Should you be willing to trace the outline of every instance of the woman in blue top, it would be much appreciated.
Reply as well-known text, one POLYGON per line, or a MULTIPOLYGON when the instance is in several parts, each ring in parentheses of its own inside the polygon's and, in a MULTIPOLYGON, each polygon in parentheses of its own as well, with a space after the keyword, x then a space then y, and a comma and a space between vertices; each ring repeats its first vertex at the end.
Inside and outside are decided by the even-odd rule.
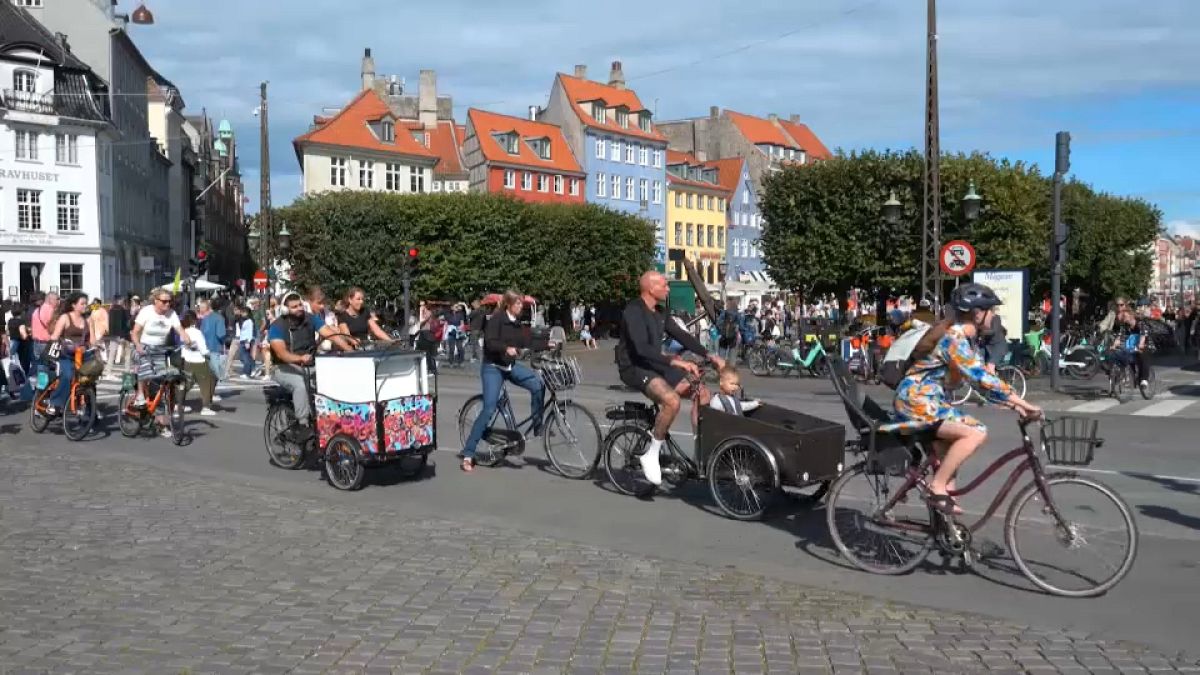
POLYGON ((954 478, 958 469, 986 440, 988 434, 984 424, 950 404, 945 392, 954 390, 958 381, 964 377, 991 401, 1017 410, 1025 417, 1038 417, 1042 410, 1017 396, 1006 383, 989 373, 974 346, 975 337, 990 323, 995 314, 994 307, 1002 303, 989 287, 978 284, 965 284, 955 290, 949 307, 949 317, 930 328, 912 351, 912 364, 897 387, 893 405, 898 421, 882 428, 903 433, 936 428, 935 449, 943 459, 928 487, 930 505, 945 513, 962 513, 949 493, 955 490, 954 478))

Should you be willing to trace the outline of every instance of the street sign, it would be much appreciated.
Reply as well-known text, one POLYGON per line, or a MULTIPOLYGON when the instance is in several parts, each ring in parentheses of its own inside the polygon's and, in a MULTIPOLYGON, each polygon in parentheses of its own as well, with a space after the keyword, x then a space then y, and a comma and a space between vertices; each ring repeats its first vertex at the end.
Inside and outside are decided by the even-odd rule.
POLYGON ((944 273, 954 277, 966 275, 972 271, 976 262, 976 253, 974 249, 968 242, 961 240, 954 240, 942 245, 939 257, 941 269, 944 273))
POLYGON ((253 274, 253 282, 255 290, 262 292, 267 290, 268 276, 264 270, 260 269, 253 274))

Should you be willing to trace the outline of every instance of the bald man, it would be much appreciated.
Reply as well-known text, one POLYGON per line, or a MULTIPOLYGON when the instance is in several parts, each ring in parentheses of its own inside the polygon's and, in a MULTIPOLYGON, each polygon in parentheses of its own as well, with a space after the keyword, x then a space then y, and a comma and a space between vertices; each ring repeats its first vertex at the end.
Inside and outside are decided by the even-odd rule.
MULTIPOLYGON (((725 365, 723 360, 708 353, 698 340, 674 321, 669 321, 658 305, 666 301, 669 291, 668 281, 661 273, 650 271, 642 275, 639 281, 640 296, 629 303, 623 311, 616 357, 620 378, 626 385, 641 392, 658 405, 659 411, 651 434, 651 438, 639 460, 647 480, 656 486, 662 483, 659 455, 667 434, 681 407, 681 397, 691 395, 691 386, 688 376, 698 378, 701 372, 695 363, 663 352, 664 332, 681 344, 685 349, 707 360, 719 369, 725 365)), ((707 405, 708 393, 701 389, 701 405, 707 405)), ((693 404, 693 423, 697 411, 693 404)))

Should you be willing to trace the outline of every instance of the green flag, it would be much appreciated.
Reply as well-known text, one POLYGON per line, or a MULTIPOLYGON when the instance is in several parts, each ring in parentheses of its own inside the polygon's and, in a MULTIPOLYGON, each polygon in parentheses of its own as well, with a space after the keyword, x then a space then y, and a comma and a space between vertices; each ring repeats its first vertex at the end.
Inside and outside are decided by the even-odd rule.
POLYGON ((172 290, 172 294, 177 294, 180 292, 181 280, 181 268, 177 268, 174 278, 172 290))

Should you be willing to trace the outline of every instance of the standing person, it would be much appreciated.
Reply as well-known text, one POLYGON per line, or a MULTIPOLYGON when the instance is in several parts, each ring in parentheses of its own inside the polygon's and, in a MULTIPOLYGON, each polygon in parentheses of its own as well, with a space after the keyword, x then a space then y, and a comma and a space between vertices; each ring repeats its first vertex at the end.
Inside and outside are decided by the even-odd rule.
MULTIPOLYGON (((112 301, 108 310, 108 322, 109 338, 107 348, 107 360, 110 368, 120 365, 127 368, 128 364, 130 351, 128 347, 129 334, 131 327, 131 317, 125 307, 121 295, 113 296, 112 301)), ((117 377, 115 373, 110 371, 110 377, 117 377)))
MULTIPOLYGON (((135 319, 131 335, 131 339, 139 362, 146 357, 145 353, 147 348, 157 348, 166 347, 173 332, 185 345, 191 346, 191 338, 184 333, 178 316, 172 308, 173 296, 169 290, 159 288, 151 296, 152 304, 141 309, 135 319)), ((164 410, 157 415, 157 421, 161 428, 161 434, 165 437, 172 437, 164 410)), ((145 405, 147 398, 146 382, 138 382, 138 394, 135 405, 145 405)))
MULTIPOLYGON (((207 359, 208 350, 207 343, 198 327, 198 317, 194 311, 188 311, 180 321, 184 333, 191 339, 191 345, 181 349, 184 370, 189 373, 198 386, 202 405, 199 412, 200 416, 213 416, 217 414, 212 407, 213 398, 215 391, 215 379, 207 359)), ((181 395, 181 401, 186 400, 190 388, 181 395)))
POLYGON ((464 359, 464 347, 467 325, 467 317, 464 304, 459 303, 447 314, 444 338, 447 348, 448 361, 453 367, 462 368, 464 359))
POLYGON ((717 319, 718 341, 718 353, 723 358, 731 360, 739 343, 741 318, 735 300, 728 300, 726 308, 719 313, 717 319))
POLYGON ((33 341, 32 361, 35 366, 39 364, 49 342, 54 320, 59 302, 59 296, 55 293, 49 293, 42 296, 38 294, 35 298, 35 307, 30 315, 30 324, 33 341))
POLYGON ((235 317, 238 345, 238 355, 242 365, 242 378, 247 379, 253 379, 255 364, 253 359, 254 331, 254 325, 247 308, 239 306, 235 310, 235 317))
POLYGON ((93 303, 89 306, 90 312, 87 318, 91 344, 97 346, 97 356, 107 363, 107 347, 111 328, 109 310, 101 303, 99 298, 94 298, 93 303))
MULTIPOLYGON (((218 313, 213 311, 210 302, 206 300, 200 300, 195 307, 199 321, 199 330, 205 339, 208 362, 218 383, 223 379, 226 371, 226 358, 224 344, 226 333, 225 319, 218 313)), ((213 400, 220 401, 218 396, 213 400)))
POLYGON ((16 361, 20 366, 23 372, 28 376, 33 345, 24 306, 17 304, 12 307, 12 317, 8 322, 7 329, 10 342, 10 358, 16 361))
POLYGON ((61 306, 63 310, 54 320, 54 325, 48 341, 61 341, 58 363, 58 384, 50 398, 47 413, 49 417, 57 416, 67 404, 75 373, 74 358, 77 349, 85 349, 88 344, 88 327, 84 315, 87 309, 87 298, 85 294, 76 292, 69 295, 61 306))
POLYGON ((494 314, 488 319, 485 332, 481 371, 482 393, 482 408, 463 447, 461 469, 466 472, 473 471, 477 447, 496 411, 505 379, 529 391, 531 403, 531 417, 535 422, 533 436, 541 435, 539 425, 542 415, 544 389, 540 377, 532 370, 517 361, 520 351, 529 347, 529 336, 519 321, 524 305, 522 294, 509 290, 504 293, 501 301, 494 314))
POLYGON ((487 316, 486 310, 482 307, 480 302, 477 298, 472 304, 473 308, 468 319, 468 344, 471 354, 470 360, 473 364, 478 361, 483 338, 484 328, 486 322, 487 316))

